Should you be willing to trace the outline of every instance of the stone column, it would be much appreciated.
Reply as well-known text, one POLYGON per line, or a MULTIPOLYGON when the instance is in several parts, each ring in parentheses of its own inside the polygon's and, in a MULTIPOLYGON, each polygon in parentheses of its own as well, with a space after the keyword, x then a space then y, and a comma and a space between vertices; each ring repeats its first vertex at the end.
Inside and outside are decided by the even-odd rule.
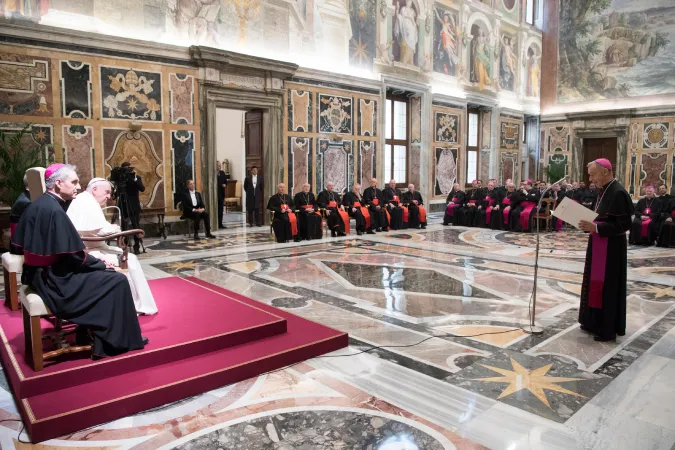
POLYGON ((499 143, 500 133, 500 108, 496 106, 492 108, 491 146, 490 151, 491 151, 490 158, 490 177, 498 179, 498 183, 502 183, 506 180, 499 180, 499 170, 500 160, 499 149, 500 141, 499 143))
POLYGON ((425 64, 425 49, 424 47, 426 30, 425 32, 425 21, 424 17, 420 16, 417 20, 418 32, 418 39, 416 51, 416 63, 417 67, 424 68, 425 64))

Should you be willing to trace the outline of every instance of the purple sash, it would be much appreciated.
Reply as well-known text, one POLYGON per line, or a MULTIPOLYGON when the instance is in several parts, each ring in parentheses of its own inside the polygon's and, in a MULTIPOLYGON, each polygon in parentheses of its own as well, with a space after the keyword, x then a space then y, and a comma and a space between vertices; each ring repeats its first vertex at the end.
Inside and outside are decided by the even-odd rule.
POLYGON ((604 284, 607 254, 608 242, 608 237, 602 237, 594 231, 591 235, 592 246, 590 286, 588 303, 589 307, 598 309, 602 308, 602 300, 604 284))
POLYGON ((489 225, 491 220, 491 213, 493 209, 494 199, 488 196, 486 196, 485 200, 488 201, 488 206, 486 209, 486 225, 489 225))
MULTIPOLYGON (((510 210, 508 211, 504 210, 503 213, 503 219, 504 223, 508 224, 509 222, 509 214, 510 210)), ((504 204, 510 207, 511 201, 509 198, 506 198, 501 202, 504 204)))
POLYGON ((536 207, 536 203, 527 201, 523 202, 524 208, 520 215, 520 225, 522 229, 526 231, 529 230, 529 220, 531 211, 536 207))
MULTIPOLYGON (((642 221, 641 228, 641 237, 646 239, 649 235, 648 231, 650 223, 652 222, 651 218, 647 218, 649 219, 642 221)), ((650 208, 646 208, 644 212, 645 214, 649 214, 651 213, 651 209, 650 208)))
POLYGON ((454 196, 452 200, 453 204, 448 204, 447 208, 446 209, 446 214, 450 217, 452 217, 454 214, 454 209, 459 206, 461 206, 456 203, 458 200, 458 198, 454 196))

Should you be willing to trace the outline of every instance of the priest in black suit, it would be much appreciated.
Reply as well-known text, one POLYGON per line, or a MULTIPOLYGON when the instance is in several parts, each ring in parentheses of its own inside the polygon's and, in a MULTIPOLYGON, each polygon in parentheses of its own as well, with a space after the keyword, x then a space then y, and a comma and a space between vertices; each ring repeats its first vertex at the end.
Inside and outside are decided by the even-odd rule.
POLYGON ((295 208, 298 212, 299 226, 299 238, 307 240, 322 238, 322 230, 323 220, 321 214, 318 210, 318 206, 314 195, 310 190, 310 183, 304 183, 302 187, 302 191, 296 194, 293 201, 295 208))
POLYGON ((216 238, 211 233, 209 213, 206 210, 201 194, 195 190, 195 185, 193 180, 189 179, 186 183, 187 191, 183 194, 181 202, 183 209, 183 216, 191 219, 194 223, 194 239, 199 239, 198 233, 200 228, 200 220, 204 221, 205 231, 205 236, 208 238, 216 238))
POLYGON ((250 170, 250 175, 244 179, 244 190, 246 197, 247 225, 251 227, 255 224, 258 226, 262 226, 262 204, 264 183, 262 175, 258 175, 258 169, 256 166, 252 166, 250 170))
POLYGON ((407 228, 409 210, 408 212, 407 207, 403 206, 401 200, 402 194, 400 190, 396 188, 396 181, 392 179, 387 187, 383 191, 384 202, 388 210, 390 222, 390 229, 395 230, 407 228))
POLYGON ((219 229, 224 229, 227 227, 223 225, 223 220, 224 202, 226 193, 227 183, 227 176, 222 169, 222 165, 220 161, 217 161, 217 175, 216 179, 218 200, 218 225, 219 229))
POLYGON ((451 223, 457 226, 458 222, 457 221, 459 216, 458 211, 464 204, 465 196, 465 192, 461 188, 460 183, 455 183, 452 190, 448 195, 446 201, 446 210, 444 216, 443 225, 447 225, 451 223))
POLYGON ((402 203, 406 205, 409 211, 409 227, 414 229, 421 228, 425 229, 427 225, 426 210, 423 205, 424 203, 420 192, 416 191, 414 184, 409 184, 408 189, 402 196, 402 203))
POLYGON ((377 186, 377 179, 373 178, 370 181, 370 186, 364 190, 363 196, 363 200, 371 212, 375 219, 375 225, 376 231, 389 231, 389 221, 388 212, 385 207, 384 199, 382 191, 377 186))

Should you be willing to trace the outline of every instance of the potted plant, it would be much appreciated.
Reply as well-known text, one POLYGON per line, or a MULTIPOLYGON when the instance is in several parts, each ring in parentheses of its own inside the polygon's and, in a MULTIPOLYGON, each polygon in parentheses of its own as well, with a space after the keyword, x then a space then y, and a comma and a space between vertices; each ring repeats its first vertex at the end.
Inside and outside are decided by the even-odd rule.
POLYGON ((25 189, 23 180, 26 170, 32 167, 44 166, 44 146, 32 142, 30 134, 32 125, 28 125, 18 132, 0 131, 0 204, 4 205, 0 220, 0 227, 3 231, 3 241, 7 246, 9 233, 9 215, 11 207, 18 197, 25 189))

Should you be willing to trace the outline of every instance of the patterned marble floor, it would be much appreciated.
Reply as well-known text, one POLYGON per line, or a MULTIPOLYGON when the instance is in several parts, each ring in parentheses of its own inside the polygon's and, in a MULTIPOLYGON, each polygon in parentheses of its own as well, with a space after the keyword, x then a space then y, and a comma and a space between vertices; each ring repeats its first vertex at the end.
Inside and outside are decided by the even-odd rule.
MULTIPOLYGON (((273 243, 267 227, 223 230, 214 241, 196 241, 180 236, 162 240, 147 239, 148 252, 141 257, 148 277, 193 276, 351 334, 348 349, 172 404, 44 443, 39 449, 183 448, 188 449, 368 449, 395 450, 420 449, 675 449, 675 249, 629 248, 628 333, 616 342, 598 343, 580 329, 576 320, 586 237, 573 231, 542 235, 536 310, 537 323, 545 329, 541 336, 527 333, 533 286, 535 237, 530 235, 441 226, 433 214, 429 228, 306 242, 301 245, 273 243)), ((17 441, 20 424, 6 421, 0 429, 1 448, 32 448, 17 441)), ((19 417, 3 377, 0 381, 0 420, 19 417)))

